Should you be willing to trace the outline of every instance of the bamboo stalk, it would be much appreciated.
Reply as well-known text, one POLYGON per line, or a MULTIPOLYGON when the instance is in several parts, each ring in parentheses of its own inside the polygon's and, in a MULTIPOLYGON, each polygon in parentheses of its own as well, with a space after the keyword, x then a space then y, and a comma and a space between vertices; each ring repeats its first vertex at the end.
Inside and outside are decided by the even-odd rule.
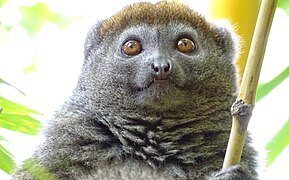
POLYGON ((262 0, 262 1, 254 33, 249 53, 247 62, 240 89, 237 99, 232 106, 231 111, 233 118, 232 123, 232 127, 230 136, 225 157, 223 165, 223 170, 227 169, 227 168, 240 162, 241 157, 246 136, 247 128, 249 122, 251 117, 252 112, 254 108, 255 102, 256 91, 260 73, 265 51, 270 30, 276 7, 277 0, 262 0))

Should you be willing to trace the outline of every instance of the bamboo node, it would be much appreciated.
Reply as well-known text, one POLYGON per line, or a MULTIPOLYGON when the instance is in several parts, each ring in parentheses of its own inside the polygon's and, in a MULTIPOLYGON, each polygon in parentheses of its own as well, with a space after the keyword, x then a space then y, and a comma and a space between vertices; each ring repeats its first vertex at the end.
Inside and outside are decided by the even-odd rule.
POLYGON ((250 104, 245 103, 242 99, 237 99, 233 104, 231 108, 231 115, 234 116, 235 116, 242 119, 247 119, 251 117, 252 113, 252 105, 250 104))

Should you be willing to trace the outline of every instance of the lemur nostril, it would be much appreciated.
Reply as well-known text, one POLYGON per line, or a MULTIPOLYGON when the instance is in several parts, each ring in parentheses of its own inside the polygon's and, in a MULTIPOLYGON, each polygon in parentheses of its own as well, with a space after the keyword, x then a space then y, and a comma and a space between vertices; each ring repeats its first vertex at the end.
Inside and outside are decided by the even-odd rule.
POLYGON ((159 69, 158 64, 152 63, 152 65, 151 65, 153 70, 157 73, 158 71, 159 73, 159 69))
POLYGON ((169 62, 165 62, 159 63, 160 62, 155 62, 151 64, 151 68, 153 69, 153 72, 157 79, 163 80, 167 79, 168 75, 169 76, 171 72, 171 66, 169 62))
POLYGON ((169 72, 170 70, 170 64, 168 62, 167 64, 164 68, 164 72, 169 72))

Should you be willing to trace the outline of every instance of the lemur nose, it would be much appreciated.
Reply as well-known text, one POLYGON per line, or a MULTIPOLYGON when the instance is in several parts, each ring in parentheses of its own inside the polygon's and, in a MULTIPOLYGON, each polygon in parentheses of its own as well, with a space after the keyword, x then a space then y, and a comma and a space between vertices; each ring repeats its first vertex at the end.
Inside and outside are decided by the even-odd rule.
POLYGON ((171 73, 172 71, 172 66, 170 62, 155 62, 151 64, 151 67, 155 76, 157 80, 166 80, 171 73))

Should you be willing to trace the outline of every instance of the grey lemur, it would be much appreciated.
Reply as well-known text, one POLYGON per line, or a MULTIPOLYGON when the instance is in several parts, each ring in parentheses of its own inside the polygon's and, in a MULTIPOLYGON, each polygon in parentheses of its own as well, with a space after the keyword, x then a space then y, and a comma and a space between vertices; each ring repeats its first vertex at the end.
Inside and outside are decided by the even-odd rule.
POLYGON ((202 16, 185 5, 171 2, 160 2, 155 4, 147 3, 137 3, 128 6, 109 18, 95 24, 88 33, 85 43, 85 60, 77 86, 70 97, 44 129, 45 141, 28 161, 14 173, 13 179, 98 179, 102 180, 117 179, 129 180, 142 179, 221 179, 244 180, 257 178, 255 156, 255 150, 247 142, 244 149, 241 164, 232 167, 225 171, 220 171, 222 164, 230 132, 231 122, 230 107, 235 99, 236 89, 236 74, 233 61, 238 55, 238 47, 234 33, 225 28, 209 22, 202 16))

